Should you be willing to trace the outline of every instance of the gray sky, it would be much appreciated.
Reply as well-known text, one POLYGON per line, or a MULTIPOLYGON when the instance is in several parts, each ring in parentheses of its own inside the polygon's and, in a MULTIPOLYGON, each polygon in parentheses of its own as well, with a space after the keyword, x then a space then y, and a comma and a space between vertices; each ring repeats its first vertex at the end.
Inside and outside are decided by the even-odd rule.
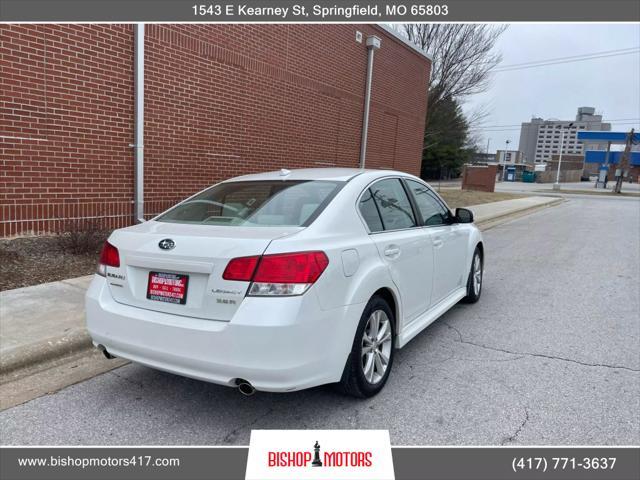
MULTIPOLYGON (((491 139, 489 152, 505 148, 505 140, 510 139, 509 149, 517 148, 519 139, 519 127, 493 127, 498 126, 519 124, 530 119, 532 115, 546 118, 573 119, 579 106, 592 106, 607 119, 633 119, 628 121, 612 121, 612 130, 628 130, 632 127, 638 129, 640 122, 640 52, 634 54, 504 72, 494 73, 489 91, 467 98, 463 109, 468 112, 483 106, 487 108, 489 116, 481 122, 481 127, 492 127, 479 130, 483 152, 486 147, 487 139, 491 139)), ((640 24, 511 24, 495 46, 503 55, 501 66, 640 46, 640 24)))

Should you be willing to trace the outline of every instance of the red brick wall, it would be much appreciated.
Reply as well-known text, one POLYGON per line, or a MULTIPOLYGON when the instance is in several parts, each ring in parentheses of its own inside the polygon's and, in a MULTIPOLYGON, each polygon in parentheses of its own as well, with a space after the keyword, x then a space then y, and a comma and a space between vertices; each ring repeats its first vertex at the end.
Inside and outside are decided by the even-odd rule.
POLYGON ((497 165, 487 165, 483 166, 465 165, 463 169, 462 178, 462 190, 470 190, 490 192, 494 192, 497 172, 497 165))
MULTIPOLYGON (((429 63, 378 27, 368 25, 147 25, 145 47, 145 209, 150 215, 219 180, 240 174, 286 167, 358 166, 367 51, 364 45, 355 42, 355 30, 380 36, 383 42, 375 57, 367 164, 370 168, 394 168, 418 174, 421 157, 429 63)), ((110 228, 126 225, 132 221, 134 102, 132 25, 1 25, 0 173, 0 236, 55 231, 65 227, 65 218, 106 217, 110 228)))
POLYGON ((57 230, 64 227, 62 220, 49 220, 102 215, 121 215, 133 195, 132 154, 131 149, 133 117, 133 31, 131 26, 103 25, 0 25, 0 203, 0 236, 57 230))

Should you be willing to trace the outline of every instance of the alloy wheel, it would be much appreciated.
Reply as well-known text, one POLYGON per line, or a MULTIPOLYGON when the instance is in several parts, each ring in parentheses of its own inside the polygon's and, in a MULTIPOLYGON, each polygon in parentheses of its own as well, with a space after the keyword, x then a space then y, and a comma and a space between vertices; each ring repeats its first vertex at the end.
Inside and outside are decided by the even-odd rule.
POLYGON ((477 297, 480 292, 482 284, 482 264, 481 260, 480 255, 476 254, 474 258, 473 269, 473 282, 474 293, 477 297))
POLYGON ((383 310, 375 310, 369 317, 363 333, 361 348, 361 357, 362 367, 365 379, 371 384, 377 384, 382 380, 389 365, 389 361, 392 347, 392 326, 389 318, 383 310))

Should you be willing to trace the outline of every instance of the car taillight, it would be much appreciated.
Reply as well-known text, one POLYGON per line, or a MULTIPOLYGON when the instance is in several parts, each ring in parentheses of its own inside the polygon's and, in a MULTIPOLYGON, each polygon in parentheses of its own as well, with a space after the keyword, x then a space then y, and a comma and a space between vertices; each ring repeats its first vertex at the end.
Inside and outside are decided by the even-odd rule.
POLYGON ((319 251, 289 253, 265 255, 261 257, 246 257, 236 258, 230 261, 222 277, 228 280, 252 281, 247 294, 251 296, 278 296, 301 295, 317 280, 329 264, 329 260, 324 252, 319 251))
POLYGON ((232 259, 227 265, 223 274, 223 279, 227 280, 242 281, 251 281, 257 264, 260 258, 259 256, 252 256, 248 257, 241 257, 232 259))
POLYGON ((318 251, 313 252, 306 252, 266 255, 262 257, 257 270, 253 278, 253 282, 284 283, 314 283, 328 265, 328 259, 324 252, 318 251))
POLYGON ((107 241, 106 240, 101 251, 97 273, 102 276, 106 276, 106 268, 107 266, 119 268, 120 266, 120 262, 118 249, 107 241))

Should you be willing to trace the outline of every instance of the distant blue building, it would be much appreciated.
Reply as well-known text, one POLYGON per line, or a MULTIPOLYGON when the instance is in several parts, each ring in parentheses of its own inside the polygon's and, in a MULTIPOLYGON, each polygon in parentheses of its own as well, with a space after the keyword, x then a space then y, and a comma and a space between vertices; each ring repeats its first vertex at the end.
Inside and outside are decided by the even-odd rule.
MULTIPOLYGON (((610 142, 613 144, 625 144, 628 132, 597 131, 580 131, 577 135, 578 140, 580 141, 592 143, 606 143, 610 142)), ((636 132, 633 140, 635 144, 640 144, 640 133, 636 132)))
MULTIPOLYGON (((594 163, 600 165, 604 165, 606 162, 607 151, 595 151, 591 150, 585 152, 585 163, 594 163)), ((622 157, 623 152, 617 151, 610 151, 609 156, 608 163, 614 165, 618 165, 622 157)), ((640 151, 632 151, 630 154, 630 166, 640 166, 640 151)))
MULTIPOLYGON (((607 151, 603 150, 586 150, 584 158, 584 172, 587 174, 596 174, 601 166, 614 166, 619 164, 622 158, 623 152, 619 151, 610 151, 607 157, 607 151)), ((578 133, 578 140, 590 143, 608 144, 608 146, 625 144, 628 134, 627 132, 595 131, 583 131, 578 133)), ((629 174, 633 182, 638 182, 638 178, 640 174, 640 151, 631 151, 629 160, 630 166, 629 174)), ((634 145, 640 145, 640 133, 634 133, 633 141, 634 145)), ((614 174, 610 174, 611 179, 614 174)))

